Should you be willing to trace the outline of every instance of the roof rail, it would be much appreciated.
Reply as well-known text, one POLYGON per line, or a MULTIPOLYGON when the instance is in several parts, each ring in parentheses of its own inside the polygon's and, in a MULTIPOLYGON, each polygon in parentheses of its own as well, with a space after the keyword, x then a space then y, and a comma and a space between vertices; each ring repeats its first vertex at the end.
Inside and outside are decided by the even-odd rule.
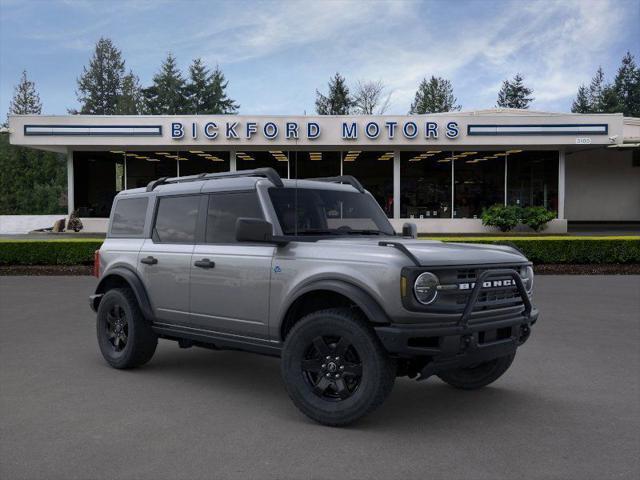
POLYGON ((307 180, 335 183, 346 183, 352 186, 361 193, 365 193, 365 190, 361 183, 354 177, 350 175, 344 175, 340 176, 329 177, 311 178, 307 180))
POLYGON ((153 181, 149 182, 146 188, 146 192, 151 192, 158 186, 166 184, 172 184, 206 180, 226 178, 255 177, 261 177, 269 179, 276 187, 283 187, 284 185, 280 176, 272 167, 264 167, 255 169, 231 172, 211 173, 205 173, 183 177, 163 177, 153 181))

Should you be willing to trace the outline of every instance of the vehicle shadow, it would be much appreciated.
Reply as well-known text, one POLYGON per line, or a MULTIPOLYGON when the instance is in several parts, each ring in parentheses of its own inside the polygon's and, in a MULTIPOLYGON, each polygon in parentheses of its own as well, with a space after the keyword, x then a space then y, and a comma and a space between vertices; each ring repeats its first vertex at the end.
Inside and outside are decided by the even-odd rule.
MULTIPOLYGON (((521 420, 538 407, 542 398, 529 387, 525 392, 508 386, 508 378, 478 391, 464 391, 452 388, 434 377, 422 382, 399 377, 390 396, 378 410, 349 428, 358 430, 397 431, 427 427, 435 431, 456 425, 479 426, 488 422, 502 422, 510 418, 521 420)), ((282 421, 301 421, 312 425, 316 424, 299 413, 289 400, 280 375, 280 360, 276 358, 231 351, 213 351, 196 348, 185 350, 174 348, 163 348, 150 363, 141 369, 140 374, 162 377, 169 385, 175 381, 198 385, 199 395, 208 391, 219 393, 224 388, 229 394, 255 400, 256 406, 265 409, 282 421)), ((551 405, 548 398, 544 400, 545 408, 562 408, 562 405, 551 405)))

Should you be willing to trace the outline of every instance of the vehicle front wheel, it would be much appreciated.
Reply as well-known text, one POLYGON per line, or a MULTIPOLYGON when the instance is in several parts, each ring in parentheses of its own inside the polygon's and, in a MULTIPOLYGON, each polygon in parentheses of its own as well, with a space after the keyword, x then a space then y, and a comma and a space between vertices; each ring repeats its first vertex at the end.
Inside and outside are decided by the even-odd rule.
POLYGON ((481 388, 492 383, 502 376, 508 369, 511 365, 515 357, 515 353, 468 367, 463 367, 439 373, 438 377, 446 383, 456 388, 467 390, 473 390, 481 388))
POLYGON ((148 362, 152 357, 156 349, 158 341, 157 335, 153 332, 150 325, 144 318, 132 291, 127 288, 109 290, 103 297, 100 302, 97 313, 97 339, 102 354, 106 361, 114 368, 123 369, 140 366, 148 362))
POLYGON ((368 324, 349 309, 336 308, 318 311, 305 316, 295 325, 287 337, 283 347, 281 368, 285 386, 292 401, 305 415, 322 424, 333 426, 343 426, 355 421, 381 405, 392 389, 396 374, 395 362, 390 358, 368 324))

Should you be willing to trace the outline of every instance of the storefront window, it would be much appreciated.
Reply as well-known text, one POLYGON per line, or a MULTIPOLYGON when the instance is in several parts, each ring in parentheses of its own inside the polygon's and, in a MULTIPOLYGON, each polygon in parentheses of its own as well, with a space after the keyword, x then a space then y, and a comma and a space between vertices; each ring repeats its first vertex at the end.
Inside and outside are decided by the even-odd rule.
POLYGON ((454 218, 480 218, 483 209, 496 204, 504 204, 505 160, 506 153, 502 151, 493 152, 489 151, 460 151, 453 154, 454 164, 454 218))
POLYGON ((74 152, 74 204, 81 217, 108 217, 115 195, 124 188, 124 152, 85 152, 74 152))
POLYGON ((451 218, 451 183, 452 165, 451 160, 452 152, 436 150, 427 150, 411 152, 401 152, 401 218, 451 218))
POLYGON ((285 151, 276 150, 272 151, 241 151, 236 153, 236 170, 246 170, 267 167, 271 167, 275 169, 282 178, 289 178, 289 152, 285 151))
POLYGON ((393 216, 393 151, 363 151, 353 150, 351 151, 343 152, 343 174, 355 176, 368 191, 372 194, 389 217, 393 216))
POLYGON ((558 151, 529 151, 513 150, 508 152, 507 180, 508 190, 507 200, 508 204, 525 206, 543 206, 550 210, 557 211, 558 203, 558 151))
POLYGON ((302 151, 290 151, 291 173, 291 178, 303 179, 308 178, 330 177, 340 175, 340 152, 332 151, 316 151, 312 152, 302 151))

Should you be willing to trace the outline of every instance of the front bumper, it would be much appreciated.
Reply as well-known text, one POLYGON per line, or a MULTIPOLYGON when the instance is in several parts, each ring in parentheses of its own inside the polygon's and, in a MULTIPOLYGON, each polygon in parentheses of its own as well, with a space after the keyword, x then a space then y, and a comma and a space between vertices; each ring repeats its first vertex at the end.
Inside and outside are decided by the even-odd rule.
POLYGON ((487 352, 495 348, 502 350, 506 345, 513 349, 526 341, 530 332, 530 328, 537 320, 539 313, 537 309, 532 309, 528 315, 520 315, 514 318, 493 321, 485 320, 480 323, 473 323, 465 326, 458 324, 445 326, 424 324, 418 325, 404 325, 396 324, 374 327, 378 337, 385 348, 389 353, 408 356, 451 357, 464 354, 487 352))

